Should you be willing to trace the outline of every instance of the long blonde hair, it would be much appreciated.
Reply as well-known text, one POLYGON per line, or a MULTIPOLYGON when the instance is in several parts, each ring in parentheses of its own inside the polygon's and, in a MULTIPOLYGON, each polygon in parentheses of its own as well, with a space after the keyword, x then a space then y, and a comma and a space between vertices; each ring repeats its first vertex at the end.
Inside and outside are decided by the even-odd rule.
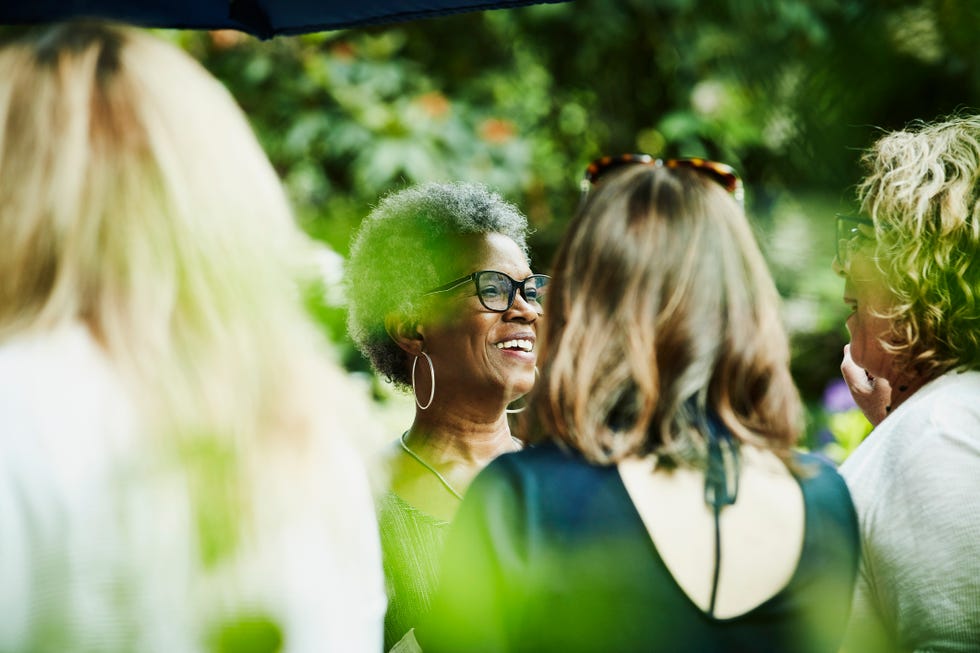
MULTIPOLYGON (((294 224, 281 184, 237 105, 221 84, 178 48, 138 30, 95 23, 65 24, 3 48, 0 61, 0 340, 73 322, 86 325, 121 376, 134 400, 149 447, 158 447, 162 460, 174 455, 190 473, 191 491, 205 497, 209 505, 198 504, 204 562, 216 561, 235 546, 236 536, 258 527, 248 521, 255 493, 268 490, 282 464, 303 466, 325 459, 309 454, 323 445, 317 436, 339 428, 369 428, 345 419, 345 410, 359 416, 354 403, 332 398, 346 383, 304 312, 297 280, 308 271, 303 262, 313 250, 294 224), (227 533, 211 536, 213 523, 229 519, 227 533)), ((312 483, 329 469, 308 469, 287 479, 299 499, 305 476, 312 483)))
POLYGON ((627 457, 656 453, 676 463, 697 464, 705 458, 705 443, 698 414, 711 409, 737 438, 785 452, 799 435, 801 405, 788 369, 789 345, 778 315, 778 296, 742 210, 714 180, 694 170, 631 166, 601 182, 588 198, 566 233, 556 257, 539 357, 540 377, 531 397, 526 427, 531 437, 550 437, 580 452, 595 463, 613 463, 627 457))

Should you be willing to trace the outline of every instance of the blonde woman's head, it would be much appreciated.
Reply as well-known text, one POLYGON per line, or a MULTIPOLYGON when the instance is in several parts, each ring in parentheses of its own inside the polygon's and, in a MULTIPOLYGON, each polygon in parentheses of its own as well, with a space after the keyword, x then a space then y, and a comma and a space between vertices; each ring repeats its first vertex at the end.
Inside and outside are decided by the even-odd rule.
POLYGON ((900 365, 928 377, 956 368, 980 369, 980 116, 965 115, 930 124, 919 123, 881 137, 862 159, 867 172, 858 189, 863 211, 873 220, 876 244, 875 259, 893 299, 885 317, 891 321, 891 331, 884 336, 882 345, 896 355, 900 365))
POLYGON ((120 366, 142 381, 171 374, 198 380, 162 388, 175 406, 189 405, 188 418, 209 422, 234 411, 220 406, 239 403, 245 380, 221 388, 209 374, 244 372, 265 356, 255 346, 275 340, 258 337, 288 326, 296 317, 289 258, 297 256, 301 242, 280 184, 242 114, 224 87, 176 47, 140 31, 95 23, 64 24, 6 47, 0 54, 0 270, 0 338, 27 329, 45 329, 72 320, 84 322, 120 366), (206 402, 188 395, 202 392, 209 394, 206 402))
POLYGON ((238 106, 222 85, 180 49, 141 30, 84 21, 56 26, 4 47, 0 57, 0 339, 74 322, 86 325, 124 379, 145 422, 143 432, 156 435, 206 477, 221 473, 216 461, 225 461, 231 487, 248 487, 240 482, 256 470, 276 468, 274 450, 295 452, 297 461, 312 446, 315 432, 371 427, 347 423, 346 414, 361 416, 340 372, 332 363, 304 309, 299 281, 312 269, 312 247, 294 223, 282 186, 238 106))

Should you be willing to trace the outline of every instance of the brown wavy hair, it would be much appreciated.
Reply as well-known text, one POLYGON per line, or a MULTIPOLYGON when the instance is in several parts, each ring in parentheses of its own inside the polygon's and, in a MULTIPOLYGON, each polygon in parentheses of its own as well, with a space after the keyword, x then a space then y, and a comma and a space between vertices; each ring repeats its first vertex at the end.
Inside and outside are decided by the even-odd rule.
POLYGON ((530 440, 553 439, 577 451, 596 464, 611 464, 628 457, 657 453, 664 462, 699 465, 707 456, 701 416, 710 409, 738 440, 765 446, 784 456, 799 437, 802 404, 789 372, 789 345, 780 317, 778 295, 743 211, 718 183, 696 170, 632 166, 611 174, 592 191, 570 226, 556 256, 539 356, 540 379, 533 391, 523 424, 530 440))

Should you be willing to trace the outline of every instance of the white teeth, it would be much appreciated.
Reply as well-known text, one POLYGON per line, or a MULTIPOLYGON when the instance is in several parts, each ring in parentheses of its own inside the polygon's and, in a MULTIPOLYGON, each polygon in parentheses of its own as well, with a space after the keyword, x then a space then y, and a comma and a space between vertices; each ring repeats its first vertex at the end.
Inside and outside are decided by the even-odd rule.
POLYGON ((529 352, 533 351, 533 341, 522 339, 516 339, 498 343, 495 345, 499 349, 507 349, 518 348, 525 352, 529 352))

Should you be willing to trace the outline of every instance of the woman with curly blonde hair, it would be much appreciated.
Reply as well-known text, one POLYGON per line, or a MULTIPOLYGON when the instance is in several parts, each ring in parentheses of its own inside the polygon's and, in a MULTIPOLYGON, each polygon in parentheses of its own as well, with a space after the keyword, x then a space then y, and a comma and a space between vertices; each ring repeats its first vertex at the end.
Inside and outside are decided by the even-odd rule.
POLYGON ((976 410, 980 389, 980 116, 958 116, 943 122, 918 125, 883 136, 863 158, 868 173, 858 188, 863 216, 838 218, 838 253, 833 267, 845 280, 844 300, 853 311, 847 322, 851 338, 840 367, 856 401, 877 428, 842 466, 859 512, 864 548, 848 648, 851 652, 907 650, 973 651, 980 640, 980 512, 976 498, 980 485, 980 415, 976 410))
POLYGON ((9 651, 378 651, 384 602, 379 546, 365 470, 343 434, 365 432, 367 408, 333 361, 304 310, 298 283, 313 267, 300 263, 312 249, 293 221, 281 184, 239 109, 222 85, 175 46, 133 28, 84 22, 58 25, 7 44, 0 52, 0 550, 0 650, 9 651))

